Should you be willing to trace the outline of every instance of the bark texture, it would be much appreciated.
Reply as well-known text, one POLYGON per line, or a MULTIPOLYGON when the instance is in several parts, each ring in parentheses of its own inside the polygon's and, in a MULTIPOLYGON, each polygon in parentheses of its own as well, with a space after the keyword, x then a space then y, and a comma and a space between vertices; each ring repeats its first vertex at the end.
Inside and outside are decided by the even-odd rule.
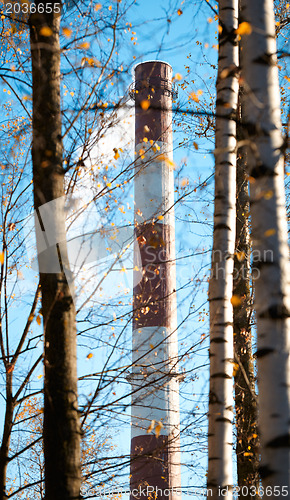
MULTIPOLYGON (((67 282, 70 276, 65 241, 65 219, 63 203, 63 191, 64 172, 62 164, 62 143, 60 97, 60 50, 59 39, 60 15, 55 13, 50 14, 33 14, 30 19, 30 30, 33 84, 33 144, 32 149, 34 196, 34 204, 42 231, 46 230, 46 203, 53 202, 49 220, 49 234, 43 234, 44 240, 53 241, 55 254, 58 258, 58 271, 49 274, 43 271, 43 259, 41 255, 43 241, 37 238, 45 338, 44 428, 43 432, 45 465, 45 500, 68 500, 80 498, 80 429, 77 402, 76 337, 75 311, 72 294, 72 282, 67 282)), ((53 8, 57 2, 52 2, 53 8)))
POLYGON ((233 409, 233 313, 231 301, 233 288, 233 262, 235 243, 235 211, 236 189, 236 118, 238 98, 238 50, 237 37, 235 32, 238 22, 238 0, 219 0, 219 18, 220 22, 216 112, 215 181, 214 227, 211 276, 209 286, 210 324, 210 382, 208 442, 208 477, 207 488, 212 491, 208 496, 215 500, 221 497, 220 488, 225 488, 223 497, 228 499, 232 499, 232 431, 233 409))
MULTIPOLYGON (((245 170, 246 156, 241 147, 237 158, 236 213, 236 248, 234 261, 233 290, 234 296, 241 300, 234 308, 234 352, 235 368, 234 372, 235 392, 236 436, 237 442, 236 446, 238 485, 240 489, 240 497, 249 500, 259 497, 252 492, 258 489, 259 483, 258 464, 259 466, 257 418, 258 420, 257 399, 255 391, 255 380, 252 347, 251 320, 253 306, 251 294, 250 260, 251 248, 248 217, 249 213, 248 177, 245 170)), ((239 143, 241 133, 239 125, 237 131, 237 138, 239 143)))
POLYGON ((15 406, 15 402, 12 395, 12 384, 13 366, 7 363, 6 372, 6 405, 4 421, 3 430, 2 440, 0 450, 0 499, 4 500, 8 497, 6 493, 7 468, 9 461, 9 447, 11 438, 11 434, 13 421, 13 414, 15 406))
POLYGON ((287 240, 287 231, 284 186, 283 142, 281 131, 280 105, 275 33, 274 10, 272 0, 241 0, 241 22, 246 23, 248 34, 241 37, 241 65, 243 84, 243 131, 247 149, 247 167, 250 178, 250 202, 252 226, 253 260, 255 271, 255 303, 257 318, 258 350, 259 425, 261 444, 261 463, 260 472, 264 487, 268 487, 268 492, 272 499, 279 491, 281 496, 289 494, 289 379, 290 369, 289 365, 290 329, 289 319, 290 305, 289 280, 289 250, 287 240))

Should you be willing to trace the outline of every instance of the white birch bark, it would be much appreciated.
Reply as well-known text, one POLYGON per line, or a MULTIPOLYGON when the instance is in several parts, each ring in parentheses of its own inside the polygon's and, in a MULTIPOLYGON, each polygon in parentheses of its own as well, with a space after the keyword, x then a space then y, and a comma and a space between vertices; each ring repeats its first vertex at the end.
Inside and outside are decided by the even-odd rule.
POLYGON ((232 432, 233 410, 233 313, 231 301, 233 286, 233 262, 235 243, 236 162, 236 117, 238 101, 238 50, 237 37, 235 32, 238 22, 238 0, 220 0, 219 7, 220 30, 219 35, 219 55, 217 85, 216 118, 215 179, 215 193, 214 226, 211 276, 209 286, 210 326, 210 380, 208 446, 208 476, 207 487, 210 492, 207 496, 215 500, 221 497, 232 500, 232 432))
POLYGON ((281 131, 280 104, 278 73, 276 62, 276 48, 273 0, 241 0, 241 21, 250 24, 252 32, 241 37, 241 65, 244 90, 243 108, 242 112, 244 137, 247 147, 248 172, 250 177, 250 196, 253 248, 253 262, 255 274, 255 303, 257 318, 258 350, 259 425, 261 436, 261 466, 260 471, 264 487, 268 486, 267 499, 278 495, 287 497, 289 493, 289 360, 290 325, 289 320, 290 302, 289 283, 290 275, 284 188, 283 143, 281 131))

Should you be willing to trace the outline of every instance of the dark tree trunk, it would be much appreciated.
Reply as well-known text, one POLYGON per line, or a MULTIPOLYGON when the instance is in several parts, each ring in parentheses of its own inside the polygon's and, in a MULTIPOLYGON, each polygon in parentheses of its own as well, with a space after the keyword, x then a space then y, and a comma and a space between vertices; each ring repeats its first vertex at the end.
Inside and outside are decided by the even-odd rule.
MULTIPOLYGON (((251 249, 248 219, 249 211, 248 177, 245 170, 245 163, 246 159, 243 150, 240 148, 237 160, 237 191, 236 214, 236 249, 234 263, 234 295, 241 299, 241 303, 234 308, 234 354, 236 366, 234 379, 235 385, 235 400, 237 443, 236 449, 237 459, 238 485, 241 489, 239 495, 248 500, 252 500, 259 497, 254 494, 254 486, 257 490, 259 485, 258 464, 259 466, 257 419, 257 403, 255 391, 255 380, 252 350, 252 339, 250 322, 252 310, 252 303, 250 287, 250 253, 251 249)), ((237 127, 237 140, 241 139, 240 127, 237 127)))
MULTIPOLYGON (((57 244, 58 235, 65 235, 65 218, 62 204, 64 192, 64 172, 62 164, 62 142, 60 96, 60 52, 59 37, 60 15, 54 12, 50 14, 33 14, 30 19, 30 30, 33 84, 33 143, 32 150, 34 193, 34 204, 42 230, 46 230, 46 222, 43 218, 43 205, 54 200, 58 200, 49 213, 49 230, 55 236, 54 249, 60 268, 53 273, 44 272, 45 259, 38 255, 40 271, 45 340, 44 427, 43 431, 45 466, 45 500, 68 500, 80 498, 80 428, 77 401, 76 336, 75 311, 72 293, 72 284, 69 279, 69 268, 65 242, 57 244)), ((48 3, 55 11, 56 2, 48 3)), ((40 249, 39 237, 37 239, 39 255, 40 249)))
POLYGON ((9 364, 6 369, 6 407, 4 420, 2 440, 0 450, 0 500, 4 500, 7 498, 6 491, 6 486, 7 468, 9 460, 9 447, 11 436, 12 425, 13 419, 13 414, 15 403, 12 396, 12 382, 13 366, 9 364))

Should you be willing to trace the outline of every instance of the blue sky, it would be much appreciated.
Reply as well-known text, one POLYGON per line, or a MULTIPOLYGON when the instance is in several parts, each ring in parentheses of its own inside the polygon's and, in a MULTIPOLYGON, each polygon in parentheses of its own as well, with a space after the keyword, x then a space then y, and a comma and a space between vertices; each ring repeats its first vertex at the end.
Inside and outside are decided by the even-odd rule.
MULTIPOLYGON (((184 357, 180 366, 188 372, 181 392, 182 428, 187 426, 191 413, 192 427, 188 429, 181 445, 187 447, 182 456, 183 468, 183 486, 205 486, 206 443, 201 441, 205 428, 205 421, 201 420, 207 399, 207 351, 205 338, 208 334, 207 311, 207 277, 210 259, 212 202, 213 140, 201 135, 201 124, 178 113, 175 118, 174 130, 176 199, 182 196, 183 200, 176 206, 176 235, 178 310, 180 352, 184 357), (185 145, 178 146, 185 139, 185 145)), ((129 43, 120 47, 120 55, 124 54, 130 65, 134 54, 134 63, 154 59, 165 60, 172 65, 174 75, 182 75, 176 79, 179 89, 178 105, 184 110, 190 102, 191 109, 195 104, 187 99, 191 92, 202 92, 199 105, 201 110, 210 111, 214 96, 215 70, 217 55, 215 35, 216 24, 213 20, 213 15, 206 2, 145 0, 134 3, 128 14, 137 44, 129 43), (167 17, 168 12, 173 13, 173 17, 167 17)), ((121 320, 114 323, 114 304, 118 298, 117 282, 122 280, 129 290, 126 296, 127 308, 132 288, 130 272, 124 279, 115 272, 107 286, 103 288, 103 299, 99 293, 79 315, 79 330, 85 330, 106 320, 109 326, 96 327, 93 335, 89 336, 89 330, 79 337, 79 376, 90 372, 99 372, 105 363, 112 344, 123 328, 121 320), (108 299, 108 288, 113 298, 109 308, 101 304, 108 299), (92 352, 92 357, 86 358, 92 352)), ((130 426, 129 411, 114 405, 114 399, 128 392, 128 384, 122 379, 120 384, 116 384, 98 401, 102 402, 108 397, 116 411, 115 425, 112 429, 106 428, 106 432, 111 433, 113 444, 118 444, 118 451, 128 453, 130 444, 130 426), (116 422, 123 422, 121 430, 116 422)), ((126 363, 130 364, 130 346, 131 326, 129 322, 123 333, 122 345, 112 357, 109 368, 113 370, 126 363)), ((22 315, 29 307, 29 302, 36 278, 35 271, 26 270, 20 287, 23 300, 22 315)), ((123 147, 120 130, 115 130, 115 137, 106 142, 100 154, 111 154, 115 142, 123 147)), ((81 383, 81 404, 87 395, 95 390, 96 378, 81 383)), ((11 312, 11 325, 16 329, 23 318, 19 316, 19 303, 15 302, 11 312)), ((31 384, 31 389, 36 389, 42 385, 42 367, 38 368, 31 384)), ((132 197, 131 185, 122 195, 122 203, 131 203, 132 197)), ((120 89, 125 92, 131 82, 131 74, 125 76, 120 89)), ((93 279, 99 279, 99 274, 88 267, 85 272, 85 277, 92 273, 93 279)), ((74 97, 69 94, 64 101, 68 107, 74 104, 74 97)), ((108 220, 122 221, 119 211, 108 220)), ((132 216, 132 211, 122 219, 128 222, 132 216)), ((93 224, 100 224, 97 212, 93 224)), ((128 482, 128 471, 125 471, 124 483, 128 482)), ((85 187, 82 191, 83 200, 86 195, 85 187)), ((183 498, 195 498, 191 493, 183 498)), ((81 276, 77 285, 82 288, 81 276)), ((42 328, 35 326, 36 332, 42 328)), ((42 344, 36 348, 40 352, 42 344)), ((64 98, 66 89, 62 88, 64 98)), ((117 168, 122 165, 120 159, 117 168)))

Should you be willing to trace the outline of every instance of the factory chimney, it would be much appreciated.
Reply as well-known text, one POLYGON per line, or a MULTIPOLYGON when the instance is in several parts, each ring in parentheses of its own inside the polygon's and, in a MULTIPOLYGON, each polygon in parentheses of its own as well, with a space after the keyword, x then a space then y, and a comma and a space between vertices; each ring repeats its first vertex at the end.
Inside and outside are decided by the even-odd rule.
POLYGON ((131 486, 131 500, 180 500, 179 398, 176 292, 175 245, 173 148, 172 137, 172 99, 175 95, 172 80, 172 69, 169 64, 159 61, 150 61, 138 65, 135 69, 135 83, 131 93, 135 100, 135 175, 134 179, 135 203, 134 211, 135 235, 134 269, 136 281, 133 294, 133 333, 132 337, 133 365, 131 380, 132 385, 131 486), (140 281, 140 270, 143 276, 140 281))

